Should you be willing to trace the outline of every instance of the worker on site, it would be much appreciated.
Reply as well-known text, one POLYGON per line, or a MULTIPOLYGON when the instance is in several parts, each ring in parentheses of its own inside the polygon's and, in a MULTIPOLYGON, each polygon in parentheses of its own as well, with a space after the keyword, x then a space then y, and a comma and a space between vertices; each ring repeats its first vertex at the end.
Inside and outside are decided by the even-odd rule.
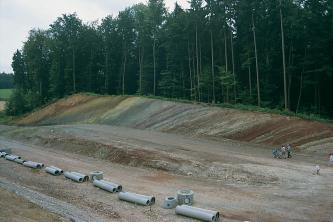
POLYGON ((329 163, 328 164, 329 166, 333 165, 333 153, 331 153, 329 157, 329 163))
POLYGON ((286 152, 286 147, 283 145, 282 144, 281 150, 281 154, 282 158, 285 158, 286 152))
POLYGON ((291 158, 292 157, 291 154, 291 149, 292 149, 290 144, 288 144, 286 148, 287 152, 287 158, 291 158))
POLYGON ((320 175, 320 166, 318 165, 316 165, 314 169, 314 170, 313 174, 318 175, 320 175))

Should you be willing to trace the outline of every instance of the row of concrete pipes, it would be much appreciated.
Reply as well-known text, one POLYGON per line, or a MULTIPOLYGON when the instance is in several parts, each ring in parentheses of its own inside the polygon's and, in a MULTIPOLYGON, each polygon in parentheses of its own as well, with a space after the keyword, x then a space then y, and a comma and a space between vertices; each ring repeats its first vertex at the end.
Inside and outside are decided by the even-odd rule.
MULTIPOLYGON (((193 202, 193 193, 191 190, 190 192, 182 190, 182 192, 178 191, 177 195, 177 199, 173 197, 167 197, 164 202, 163 207, 167 209, 175 208, 176 214, 182 215, 204 221, 213 222, 219 221, 220 216, 218 211, 208 210, 191 206, 193 202)), ((103 179, 103 172, 97 172, 99 171, 90 173, 90 178, 94 186, 109 192, 114 193, 118 193, 118 198, 121 200, 137 204, 147 206, 152 206, 155 202, 155 196, 145 195, 129 192, 124 192, 122 185, 104 180, 103 179)), ((47 166, 44 171, 54 176, 58 176, 62 174, 67 178, 79 183, 85 182, 89 180, 89 176, 76 172, 65 172, 61 169, 57 167, 53 166, 47 166)), ((22 164, 27 167, 38 169, 42 169, 45 164, 36 162, 23 160, 20 156, 4 153, 6 152, 0 152, 0 156, 8 160, 16 162, 22 164)))

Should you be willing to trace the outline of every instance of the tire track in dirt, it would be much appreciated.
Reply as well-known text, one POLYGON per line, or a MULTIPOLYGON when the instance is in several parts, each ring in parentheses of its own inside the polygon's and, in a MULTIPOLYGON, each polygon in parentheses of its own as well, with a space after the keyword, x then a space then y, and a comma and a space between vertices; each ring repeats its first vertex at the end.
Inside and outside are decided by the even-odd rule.
POLYGON ((4 178, 0 176, 0 187, 17 195, 22 197, 35 204, 53 213, 60 215, 73 221, 92 222, 90 221, 101 222, 105 222, 110 221, 90 212, 88 213, 70 204, 49 196, 40 193, 14 183, 10 182, 4 178))

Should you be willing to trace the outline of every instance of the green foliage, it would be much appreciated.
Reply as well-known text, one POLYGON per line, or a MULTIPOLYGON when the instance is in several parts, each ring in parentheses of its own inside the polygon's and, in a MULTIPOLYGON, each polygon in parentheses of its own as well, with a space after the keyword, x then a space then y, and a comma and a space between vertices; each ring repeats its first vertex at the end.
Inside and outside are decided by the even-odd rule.
POLYGON ((7 89, 14 88, 14 76, 13 74, 1 73, 0 74, 0 89, 7 89))
POLYGON ((252 106, 257 103, 257 88, 260 93, 262 107, 270 109, 279 109, 284 106, 284 91, 281 44, 280 9, 282 13, 283 19, 286 58, 288 109, 293 112, 312 113, 316 115, 333 117, 332 87, 333 81, 333 13, 331 1, 306 0, 302 1, 283 1, 281 6, 278 1, 190 0, 190 9, 183 9, 176 3, 173 12, 167 13, 163 0, 150 0, 145 4, 138 4, 120 11, 118 15, 104 17, 101 23, 85 23, 75 14, 66 14, 57 18, 47 30, 34 29, 29 32, 29 36, 22 49, 15 52, 13 56, 14 84, 17 90, 8 105, 8 113, 18 115, 54 99, 79 92, 90 92, 98 94, 133 94, 162 96, 211 103, 240 103, 252 106), (254 32, 256 37, 258 68, 256 67, 254 51, 254 32), (257 72, 260 87, 257 86, 257 72))
POLYGON ((0 124, 4 124, 10 121, 11 119, 12 121, 12 117, 7 115, 6 114, 4 111, 0 111, 0 124))
POLYGON ((37 107, 41 104, 40 101, 39 94, 31 91, 26 91, 26 92, 20 89, 15 89, 10 98, 6 104, 6 114, 10 116, 16 116, 30 111, 37 107))
POLYGON ((12 94, 13 90, 14 89, 0 89, 0 101, 3 100, 8 100, 12 94))

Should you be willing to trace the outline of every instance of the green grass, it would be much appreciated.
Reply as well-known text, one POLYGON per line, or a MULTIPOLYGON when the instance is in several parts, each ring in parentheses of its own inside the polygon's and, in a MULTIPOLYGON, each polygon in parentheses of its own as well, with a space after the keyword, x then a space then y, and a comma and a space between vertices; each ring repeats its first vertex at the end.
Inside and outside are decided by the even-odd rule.
POLYGON ((13 119, 13 117, 9 116, 8 117, 5 113, 5 111, 0 111, 0 124, 5 124, 9 122, 9 121, 13 119))
POLYGON ((161 100, 168 101, 179 102, 183 103, 198 104, 205 106, 217 107, 234 109, 239 110, 255 112, 264 113, 275 114, 284 116, 297 117, 301 119, 313 121, 315 121, 327 123, 333 123, 333 119, 325 117, 323 117, 317 114, 309 113, 297 113, 290 111, 286 111, 282 109, 276 109, 265 107, 260 107, 253 105, 242 104, 218 103, 215 104, 200 102, 188 100, 173 98, 169 98, 156 96, 148 95, 150 96, 140 96, 142 97, 161 100))
POLYGON ((13 91, 13 89, 0 89, 0 100, 8 100, 10 97, 13 91))
MULTIPOLYGON (((174 98, 170 98, 158 96, 148 95, 141 95, 135 94, 133 95, 123 95, 126 96, 135 96, 152 99, 156 99, 164 101, 169 101, 190 104, 199 104, 197 105, 216 107, 227 108, 239 110, 255 112, 264 113, 275 114, 284 116, 297 117, 301 119, 313 121, 315 121, 327 123, 333 123, 333 119, 321 116, 317 114, 309 113, 297 113, 290 111, 286 111, 282 109, 277 109, 266 107, 259 107, 254 105, 242 104, 236 103, 238 104, 224 103, 216 103, 216 104, 201 102, 190 100, 174 98)), ((82 92, 84 93, 78 93, 80 94, 90 96, 116 96, 114 95, 105 95, 87 92, 82 92)))

